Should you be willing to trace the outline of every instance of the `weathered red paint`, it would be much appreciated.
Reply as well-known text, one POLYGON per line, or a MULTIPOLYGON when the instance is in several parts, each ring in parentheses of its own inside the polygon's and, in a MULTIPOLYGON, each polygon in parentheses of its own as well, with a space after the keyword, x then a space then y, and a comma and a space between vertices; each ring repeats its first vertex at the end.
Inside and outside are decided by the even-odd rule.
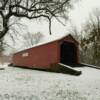
POLYGON ((77 49, 77 62, 79 62, 79 53, 78 42, 70 35, 69 35, 65 37, 59 40, 58 40, 45 44, 39 46, 24 50, 20 52, 14 54, 13 57, 12 63, 15 65, 20 66, 22 66, 30 68, 35 68, 44 69, 48 69, 52 66, 51 65, 55 64, 60 63, 60 47, 61 45, 64 41, 74 43, 77 49), (25 54, 27 55, 24 55, 25 54))

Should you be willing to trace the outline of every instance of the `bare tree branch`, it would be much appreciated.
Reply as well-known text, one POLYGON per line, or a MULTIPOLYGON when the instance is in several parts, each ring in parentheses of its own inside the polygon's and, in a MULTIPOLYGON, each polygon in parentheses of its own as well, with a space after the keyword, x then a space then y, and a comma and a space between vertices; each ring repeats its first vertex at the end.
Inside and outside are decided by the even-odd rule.
POLYGON ((68 2, 71 0, 1 0, 0 3, 1 3, 0 10, 0 14, 2 18, 3 22, 3 28, 4 29, 0 30, 0 39, 4 37, 7 32, 8 32, 10 27, 9 26, 9 21, 12 16, 14 16, 20 18, 36 19, 42 17, 44 17, 48 19, 49 23, 49 30, 50 34, 52 33, 50 27, 51 29, 51 18, 55 17, 57 20, 58 21, 62 24, 64 25, 60 20, 58 17, 58 15, 61 15, 63 18, 65 15, 64 11, 65 13, 67 9, 66 8, 70 7, 70 3, 68 2))

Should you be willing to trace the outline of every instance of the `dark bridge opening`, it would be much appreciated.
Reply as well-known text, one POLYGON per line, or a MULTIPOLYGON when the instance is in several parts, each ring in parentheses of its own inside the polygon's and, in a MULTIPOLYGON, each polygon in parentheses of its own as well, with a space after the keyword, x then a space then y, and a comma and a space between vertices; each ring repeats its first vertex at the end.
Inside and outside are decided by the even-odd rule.
POLYGON ((72 65, 77 64, 77 48, 74 43, 67 42, 63 42, 61 45, 61 50, 60 54, 61 54, 60 58, 60 62, 67 65, 72 65))

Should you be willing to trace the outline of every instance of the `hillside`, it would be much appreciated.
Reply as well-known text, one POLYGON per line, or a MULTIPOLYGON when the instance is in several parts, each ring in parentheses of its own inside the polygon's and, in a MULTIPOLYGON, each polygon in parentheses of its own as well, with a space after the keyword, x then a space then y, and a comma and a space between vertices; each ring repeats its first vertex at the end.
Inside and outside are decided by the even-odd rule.
POLYGON ((0 100, 100 100, 100 70, 86 67, 80 68, 75 68, 82 71, 82 75, 78 76, 72 76, 67 74, 57 73, 53 73, 41 71, 25 69, 19 68, 9 67, 6 65, 1 65, 1 67, 5 67, 5 70, 0 70, 0 100))

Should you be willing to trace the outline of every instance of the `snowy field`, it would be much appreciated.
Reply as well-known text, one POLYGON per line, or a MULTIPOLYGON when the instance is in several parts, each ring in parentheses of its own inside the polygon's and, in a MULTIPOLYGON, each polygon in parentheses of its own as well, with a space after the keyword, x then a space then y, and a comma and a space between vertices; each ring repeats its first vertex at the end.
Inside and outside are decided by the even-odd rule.
MULTIPOLYGON (((7 65, 4 65, 3 67, 5 67, 5 70, 0 70, 0 100, 100 100, 100 70, 86 67, 82 68, 77 68, 77 69, 82 71, 82 75, 78 76, 72 76, 67 74, 57 73, 53 73, 41 71, 33 70, 18 68, 11 67, 7 67, 7 65)), ((1 65, 0 67, 2 67, 3 66, 1 65)))

